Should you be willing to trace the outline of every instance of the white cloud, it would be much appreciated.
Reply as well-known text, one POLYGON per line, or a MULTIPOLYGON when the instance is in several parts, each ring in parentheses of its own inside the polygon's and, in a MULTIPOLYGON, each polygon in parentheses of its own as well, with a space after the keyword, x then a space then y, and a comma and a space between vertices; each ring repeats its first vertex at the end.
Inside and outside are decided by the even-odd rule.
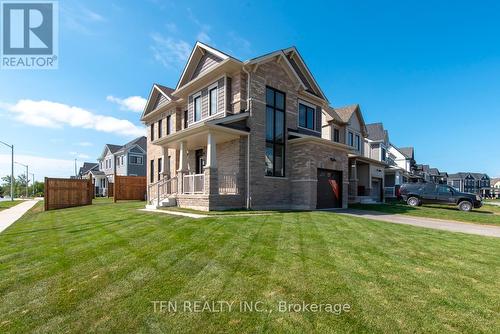
POLYGON ((94 145, 90 142, 82 141, 84 142, 80 142, 76 144, 76 145, 84 147, 89 147, 94 145))
POLYGON ((130 121, 109 116, 99 115, 81 108, 60 103, 42 100, 41 101, 25 100, 19 100, 15 105, 8 105, 6 109, 14 115, 15 119, 26 124, 40 127, 57 128, 61 128, 67 125, 77 128, 91 129, 103 132, 112 133, 128 136, 141 136, 145 134, 145 130, 141 127, 135 125, 130 121))
POLYGON ((204 43, 208 43, 207 44, 211 42, 211 38, 210 37, 206 32, 202 31, 200 32, 199 32, 197 36, 197 40, 198 40, 204 43))
POLYGON ((136 112, 142 112, 147 102, 147 100, 142 97, 138 96, 133 96, 123 99, 116 97, 110 95, 110 96, 105 97, 107 101, 115 103, 119 105, 122 110, 128 110, 136 112))
POLYGON ((89 155, 76 152, 69 152, 70 155, 74 156, 79 159, 89 159, 90 157, 89 155))
POLYGON ((151 37, 153 41, 153 45, 151 47, 155 60, 159 62, 164 66, 169 69, 174 68, 179 65, 187 61, 191 51, 191 47, 190 44, 183 40, 178 39, 174 39, 170 37, 165 37, 157 33, 153 33, 151 37))
POLYGON ((168 32, 172 33, 176 33, 178 30, 177 25, 175 23, 171 22, 170 22, 165 25, 167 29, 168 32))
MULTIPOLYGON (((49 158, 31 155, 19 155, 15 154, 15 161, 25 164, 29 166, 29 173, 35 173, 35 179, 42 182, 44 177, 68 177, 75 174, 75 163, 74 159, 61 159, 49 158)), ((0 154, 0 177, 10 175, 11 171, 11 158, 10 154, 0 154)), ((21 174, 25 174, 25 168, 15 165, 14 173, 16 177, 21 174)), ((83 164, 77 161, 77 169, 83 164)), ((30 179, 31 181, 31 174, 30 179)))
POLYGON ((62 15, 60 15, 64 26, 70 29, 86 35, 94 35, 103 29, 96 29, 95 25, 106 22, 106 18, 100 14, 86 7, 81 4, 67 2, 66 5, 61 5, 60 10, 62 15))
POLYGON ((251 44, 248 40, 234 32, 235 31, 231 31, 227 33, 228 39, 227 41, 230 48, 235 50, 239 55, 240 56, 247 57, 251 52, 251 44))

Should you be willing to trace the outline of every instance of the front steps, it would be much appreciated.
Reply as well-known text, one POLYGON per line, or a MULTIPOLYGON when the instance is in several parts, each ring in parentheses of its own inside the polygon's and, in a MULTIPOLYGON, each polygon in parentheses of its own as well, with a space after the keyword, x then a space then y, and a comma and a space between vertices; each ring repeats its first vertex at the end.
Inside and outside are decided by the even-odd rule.
POLYGON ((177 206, 176 198, 174 196, 163 199, 157 206, 157 202, 156 200, 152 200, 152 204, 148 204, 146 205, 146 209, 157 209, 163 207, 170 207, 177 206))

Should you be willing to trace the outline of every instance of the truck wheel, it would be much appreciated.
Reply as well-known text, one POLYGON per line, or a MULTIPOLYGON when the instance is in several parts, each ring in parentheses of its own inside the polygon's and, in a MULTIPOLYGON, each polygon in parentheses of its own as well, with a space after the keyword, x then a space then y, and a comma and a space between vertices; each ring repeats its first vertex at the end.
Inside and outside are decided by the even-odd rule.
POLYGON ((463 201, 458 204, 459 210, 467 212, 471 211, 473 206, 472 207, 472 203, 468 201, 463 201))
POLYGON ((408 205, 413 207, 421 205, 420 204, 420 202, 418 198, 416 197, 410 197, 409 199, 408 197, 407 203, 408 205))

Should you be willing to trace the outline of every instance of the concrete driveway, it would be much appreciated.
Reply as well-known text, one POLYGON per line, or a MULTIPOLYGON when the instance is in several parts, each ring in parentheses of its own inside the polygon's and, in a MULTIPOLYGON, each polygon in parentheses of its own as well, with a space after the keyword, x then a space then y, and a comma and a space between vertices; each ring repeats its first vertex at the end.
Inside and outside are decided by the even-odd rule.
POLYGON ((39 201, 36 199, 34 200, 27 200, 20 203, 8 209, 0 211, 0 233, 20 218, 39 201))
POLYGON ((374 220, 398 224, 409 225, 440 230, 487 236, 500 238, 500 227, 487 225, 476 224, 447 220, 411 216, 396 214, 392 214, 373 211, 349 209, 336 211, 336 213, 374 220))

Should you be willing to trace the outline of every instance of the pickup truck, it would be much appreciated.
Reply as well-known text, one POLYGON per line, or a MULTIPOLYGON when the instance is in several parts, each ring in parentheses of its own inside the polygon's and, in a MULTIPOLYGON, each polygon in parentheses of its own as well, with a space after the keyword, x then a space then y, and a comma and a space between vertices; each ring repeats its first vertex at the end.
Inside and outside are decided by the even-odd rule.
POLYGON ((480 208, 482 205, 482 199, 480 196, 470 193, 460 192, 449 186, 441 184, 427 183, 405 183, 400 188, 400 196, 409 206, 419 206, 423 204, 447 204, 456 205, 459 210, 468 212, 475 208, 480 208))

